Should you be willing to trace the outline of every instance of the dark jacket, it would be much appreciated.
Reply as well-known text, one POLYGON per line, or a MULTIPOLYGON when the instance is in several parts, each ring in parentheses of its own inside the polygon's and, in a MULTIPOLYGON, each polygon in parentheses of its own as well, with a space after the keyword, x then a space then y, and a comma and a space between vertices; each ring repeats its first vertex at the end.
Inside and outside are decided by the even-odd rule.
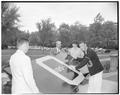
POLYGON ((89 48, 87 50, 87 55, 86 53, 82 61, 81 60, 78 66, 76 66, 76 69, 80 69, 82 67, 87 64, 89 72, 91 76, 96 74, 102 71, 103 71, 103 67, 96 53, 96 52, 89 48))

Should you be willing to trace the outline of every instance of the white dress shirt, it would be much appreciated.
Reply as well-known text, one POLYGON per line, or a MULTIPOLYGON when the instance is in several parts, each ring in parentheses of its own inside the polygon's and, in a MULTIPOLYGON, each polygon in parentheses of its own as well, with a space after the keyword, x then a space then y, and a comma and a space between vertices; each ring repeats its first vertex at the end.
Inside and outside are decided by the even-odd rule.
MULTIPOLYGON (((71 56, 76 59, 78 57, 79 58, 83 58, 84 56, 84 52, 80 49, 82 48, 77 48, 79 47, 75 48, 71 48, 69 51, 71 56)), ((80 71, 81 72, 84 74, 86 73, 90 73, 89 72, 87 65, 86 65, 79 69, 80 71)))
POLYGON ((80 48, 76 47, 77 48, 71 48, 69 51, 71 56, 76 59, 77 57, 82 58, 84 57, 84 53, 83 52, 80 48))
POLYGON ((61 50, 60 49, 56 47, 57 53, 60 53, 61 50))
POLYGON ((17 93, 15 94, 22 93, 39 93, 39 91, 36 85, 35 81, 33 77, 33 72, 30 58, 26 55, 25 54, 23 51, 19 50, 18 50, 11 56, 10 61, 10 66, 12 74, 12 93, 17 93))

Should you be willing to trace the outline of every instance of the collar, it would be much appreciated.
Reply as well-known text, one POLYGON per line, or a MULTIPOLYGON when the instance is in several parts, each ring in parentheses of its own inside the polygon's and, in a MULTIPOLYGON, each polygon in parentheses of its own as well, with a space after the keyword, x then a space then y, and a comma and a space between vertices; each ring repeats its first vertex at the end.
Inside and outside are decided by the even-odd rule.
POLYGON ((18 49, 16 52, 23 54, 25 54, 22 50, 18 49))
POLYGON ((56 49, 61 50, 61 48, 56 47, 56 49))

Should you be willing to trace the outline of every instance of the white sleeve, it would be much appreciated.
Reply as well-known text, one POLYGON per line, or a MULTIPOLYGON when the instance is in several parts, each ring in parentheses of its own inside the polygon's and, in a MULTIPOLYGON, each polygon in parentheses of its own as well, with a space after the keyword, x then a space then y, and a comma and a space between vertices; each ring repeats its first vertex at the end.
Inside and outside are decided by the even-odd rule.
POLYGON ((26 83, 31 89, 33 92, 34 93, 40 93, 37 87, 33 76, 33 72, 30 58, 29 57, 25 59, 24 62, 23 64, 22 62, 22 71, 24 79, 26 83))
POLYGON ((71 52, 73 50, 69 49, 68 48, 68 52, 71 56, 72 55, 71 52))
POLYGON ((79 48, 80 56, 78 57, 83 58, 84 56, 84 52, 80 49, 79 48))

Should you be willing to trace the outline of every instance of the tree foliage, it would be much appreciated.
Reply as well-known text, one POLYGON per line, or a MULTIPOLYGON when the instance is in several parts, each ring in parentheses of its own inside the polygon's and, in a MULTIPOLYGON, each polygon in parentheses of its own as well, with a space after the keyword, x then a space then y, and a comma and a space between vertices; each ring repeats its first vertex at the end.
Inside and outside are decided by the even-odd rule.
POLYGON ((97 23, 103 23, 104 19, 100 13, 98 13, 94 19, 94 22, 97 23))
POLYGON ((70 25, 64 23, 60 25, 58 30, 59 32, 59 40, 61 40, 64 46, 71 46, 73 40, 75 40, 79 42, 82 40, 83 41, 87 40, 89 37, 88 27, 85 26, 80 24, 81 23, 76 23, 72 25, 68 26, 70 25))
POLYGON ((1 11, 2 26, 2 43, 3 47, 5 45, 14 45, 15 39, 16 41, 17 34, 19 31, 18 27, 17 22, 19 22, 19 18, 21 16, 16 12, 18 12, 18 8, 14 5, 11 3, 2 2, 1 7, 1 9, 2 13, 1 11))
POLYGON ((55 29, 54 31, 55 27, 54 22, 53 24, 49 18, 45 20, 41 20, 43 21, 37 23, 36 25, 39 33, 40 43, 43 47, 45 44, 47 44, 51 43, 54 39, 54 35, 55 29))
POLYGON ((70 46, 71 42, 71 39, 70 28, 68 24, 63 23, 63 24, 60 25, 58 30, 59 32, 59 38, 58 38, 61 42, 62 40, 63 46, 70 46))
POLYGON ((35 32, 31 33, 29 38, 30 42, 30 45, 37 46, 41 45, 40 44, 40 41, 39 32, 35 32))
POLYGON ((116 48, 117 46, 117 40, 118 42, 117 33, 117 24, 111 21, 102 22, 104 21, 104 19, 100 14, 100 13, 95 17, 94 21, 95 19, 94 23, 89 26, 89 31, 91 31, 91 35, 92 34, 90 38, 90 42, 91 46, 96 47, 111 48, 116 48))
POLYGON ((77 40, 79 43, 82 39, 82 41, 88 40, 87 39, 89 35, 87 35, 88 33, 88 27, 85 26, 79 23, 76 24, 76 22, 73 26, 72 24, 70 28, 71 30, 72 38, 73 40, 77 40))
POLYGON ((117 27, 116 24, 110 21, 107 21, 107 22, 103 23, 103 31, 102 31, 102 34, 101 33, 102 41, 103 41, 103 43, 105 43, 105 45, 106 47, 113 47, 113 46, 116 46, 116 42, 115 41, 117 41, 118 38, 117 38, 117 27), (115 42, 114 45, 113 42, 115 42), (113 45, 111 46, 111 45, 113 45), (111 43, 112 43, 112 44, 111 43))
POLYGON ((18 24, 20 15, 17 13, 18 9, 17 7, 11 4, 2 2, 2 15, 1 13, 2 21, 2 44, 13 45, 17 44, 15 43, 18 37, 26 37, 30 39, 30 45, 47 46, 53 46, 55 41, 58 40, 62 41, 63 46, 67 47, 71 45, 73 40, 77 40, 78 42, 83 41, 87 41, 89 45, 89 46, 94 47, 114 48, 118 47, 118 38, 117 23, 115 23, 111 21, 104 21, 104 19, 100 13, 97 14, 93 20, 94 20, 94 23, 90 24, 88 27, 79 23, 78 21, 71 25, 65 24, 67 23, 62 23, 57 29, 55 25, 51 20, 50 18, 43 20, 37 23, 36 24, 38 31, 29 34, 29 32, 21 31, 18 29, 18 24))

